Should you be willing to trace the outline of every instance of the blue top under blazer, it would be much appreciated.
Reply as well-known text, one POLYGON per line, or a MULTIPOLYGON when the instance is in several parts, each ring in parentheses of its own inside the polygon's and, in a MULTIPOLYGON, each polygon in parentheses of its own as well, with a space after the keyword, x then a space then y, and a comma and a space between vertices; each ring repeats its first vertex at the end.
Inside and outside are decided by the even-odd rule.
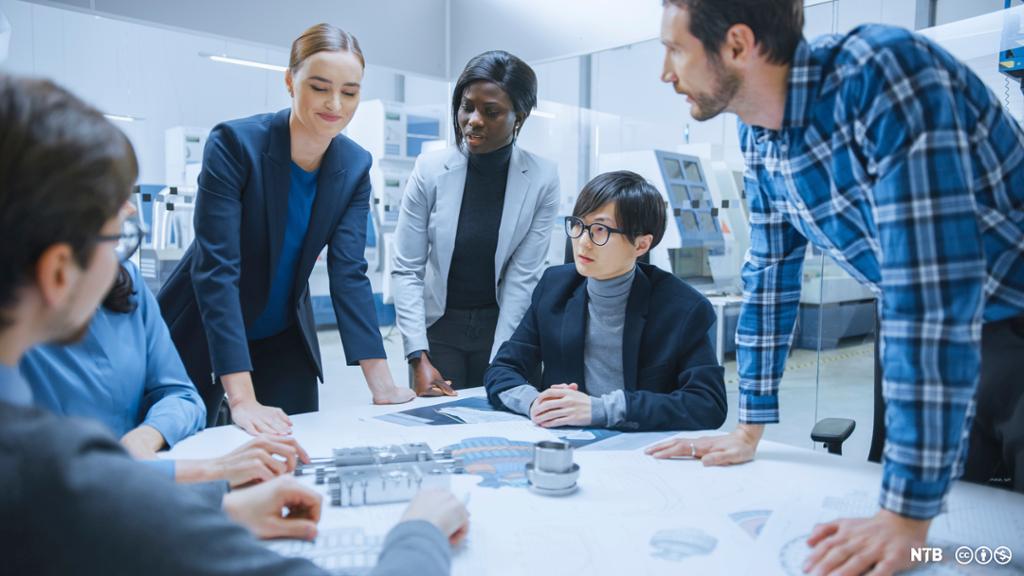
MULTIPOLYGON (((264 114, 222 123, 213 129, 206 145, 195 210, 195 239, 159 293, 158 300, 178 351, 197 387, 211 381, 195 375, 219 375, 252 370, 246 329, 265 309, 286 228, 291 157, 288 108, 274 114, 264 114)), ((331 297, 348 365, 354 365, 364 359, 385 357, 364 255, 371 187, 369 175, 371 155, 347 137, 339 134, 332 140, 322 159, 309 225, 299 258, 290 300, 308 355, 322 381, 322 365, 307 280, 322 249, 328 246, 328 269, 331 297)))

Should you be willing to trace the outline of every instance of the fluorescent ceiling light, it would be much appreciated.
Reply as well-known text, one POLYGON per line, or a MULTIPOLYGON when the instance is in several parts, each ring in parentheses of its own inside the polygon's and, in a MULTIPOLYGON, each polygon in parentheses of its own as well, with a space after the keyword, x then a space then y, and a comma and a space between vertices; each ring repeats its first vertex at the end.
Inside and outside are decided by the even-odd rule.
POLYGON ((115 114, 104 114, 105 117, 111 120, 132 123, 130 122, 134 122, 144 120, 144 118, 135 116, 115 114))
POLYGON ((552 113, 548 112, 543 112, 539 110, 534 110, 531 114, 538 117, 551 119, 555 119, 556 115, 552 113))
POLYGON ((283 72, 287 70, 287 66, 281 66, 250 60, 229 57, 224 55, 211 54, 203 52, 199 52, 199 56, 218 62, 238 65, 263 69, 272 71, 283 72))

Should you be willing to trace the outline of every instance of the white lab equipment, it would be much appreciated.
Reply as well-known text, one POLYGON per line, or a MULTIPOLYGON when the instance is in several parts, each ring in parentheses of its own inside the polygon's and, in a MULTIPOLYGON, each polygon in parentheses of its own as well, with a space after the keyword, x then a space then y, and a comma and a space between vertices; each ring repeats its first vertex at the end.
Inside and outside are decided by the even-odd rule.
POLYGON ((183 126, 176 126, 165 130, 165 184, 169 186, 188 187, 197 187, 198 176, 201 170, 204 149, 209 132, 206 128, 183 126))
POLYGON ((184 250, 190 245, 194 238, 193 218, 197 188, 189 187, 167 186, 154 197, 153 214, 151 228, 151 243, 155 249, 174 248, 184 250))
POLYGON ((599 171, 630 170, 641 175, 655 186, 665 200, 669 224, 661 243, 651 251, 651 263, 675 274, 706 293, 738 294, 741 290, 739 284, 739 267, 749 244, 749 235, 736 232, 737 224, 745 225, 739 194, 728 171, 720 177, 712 170, 710 161, 699 156, 661 150, 639 151, 603 154, 599 159, 599 171))
MULTIPOLYGON (((426 148, 435 148, 444 137, 443 124, 446 110, 440 106, 416 106, 378 100, 361 102, 358 112, 347 127, 346 134, 374 157, 370 172, 372 191, 371 209, 373 229, 372 234, 373 242, 369 242, 366 255, 369 265, 368 275, 374 292, 381 294, 382 302, 389 305, 393 301, 390 286, 390 261, 391 239, 395 229, 406 184, 414 166, 416 157, 426 148)), ((310 279, 311 294, 314 298, 327 294, 320 291, 327 286, 327 282, 310 279)), ((314 269, 313 275, 326 275, 325 267, 321 265, 314 269)))
POLYGON ((193 219, 197 189, 193 187, 166 186, 152 197, 152 221, 148 223, 150 230, 150 243, 140 251, 140 271, 143 278, 154 292, 158 291, 194 239, 193 219))

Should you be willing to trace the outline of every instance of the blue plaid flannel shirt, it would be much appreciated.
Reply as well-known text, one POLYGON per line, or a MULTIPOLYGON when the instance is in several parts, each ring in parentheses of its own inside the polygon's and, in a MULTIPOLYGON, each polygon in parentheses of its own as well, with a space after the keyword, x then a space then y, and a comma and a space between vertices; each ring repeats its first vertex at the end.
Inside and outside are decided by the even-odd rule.
POLYGON ((791 341, 800 296, 802 269, 808 240, 828 254, 853 277, 870 287, 880 300, 881 343, 887 430, 880 506, 913 518, 931 518, 940 512, 951 481, 962 473, 979 375, 981 324, 1024 313, 1024 132, 973 72, 931 41, 899 28, 868 24, 844 36, 825 36, 810 44, 801 41, 792 63, 783 124, 779 131, 740 124, 740 140, 746 163, 745 188, 750 208, 751 248, 743 269, 744 297, 736 337, 740 383, 739 421, 746 423, 778 422, 778 389, 791 341))

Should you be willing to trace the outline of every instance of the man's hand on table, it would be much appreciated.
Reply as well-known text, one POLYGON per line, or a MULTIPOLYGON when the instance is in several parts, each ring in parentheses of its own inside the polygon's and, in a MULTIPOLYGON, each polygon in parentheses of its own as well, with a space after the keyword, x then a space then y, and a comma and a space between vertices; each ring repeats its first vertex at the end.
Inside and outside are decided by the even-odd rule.
POLYGON ((281 538, 290 538, 312 540, 316 537, 321 510, 321 497, 319 493, 301 484, 292 477, 284 476, 247 488, 231 492, 224 497, 222 507, 226 514, 233 520, 244 526, 260 539, 281 538))
POLYGON ((806 542, 813 549, 803 568, 805 573, 840 575, 856 575, 868 573, 872 576, 890 575, 911 567, 910 548, 924 546, 931 520, 917 520, 905 517, 883 509, 872 518, 842 519, 816 526, 806 542))
POLYGON ((724 436, 700 437, 695 439, 677 438, 646 448, 645 453, 656 458, 672 458, 691 457, 700 460, 704 466, 718 466, 744 463, 753 459, 764 428, 764 425, 739 424, 734 431, 724 436))
MULTIPOLYGON (((931 520, 914 520, 882 509, 873 518, 843 519, 816 526, 806 542, 813 549, 803 569, 806 573, 844 575, 887 575, 910 568, 910 548, 924 546, 931 520)), ((646 453, 657 458, 671 458, 690 457, 698 459, 706 466, 717 466, 743 463, 753 459, 764 429, 763 425, 739 424, 732 433, 722 436, 691 439, 679 438, 658 444, 646 449, 646 453)))
POLYGON ((469 528, 469 514, 465 506, 450 492, 446 490, 432 489, 422 491, 415 496, 406 509, 402 517, 402 521, 419 520, 424 520, 436 526, 449 541, 452 546, 459 544, 465 537, 469 528))

